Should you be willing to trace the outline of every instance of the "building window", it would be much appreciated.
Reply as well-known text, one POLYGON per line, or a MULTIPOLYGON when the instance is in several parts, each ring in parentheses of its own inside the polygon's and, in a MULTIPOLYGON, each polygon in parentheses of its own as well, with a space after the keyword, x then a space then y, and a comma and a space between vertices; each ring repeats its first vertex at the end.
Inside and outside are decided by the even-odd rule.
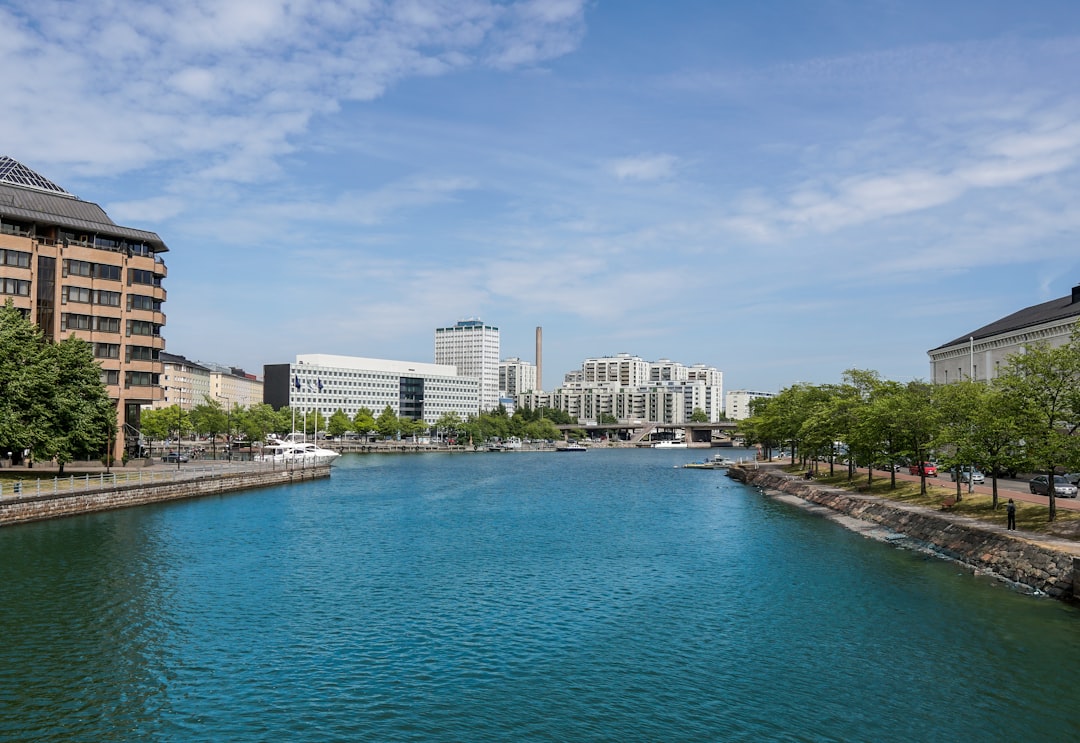
POLYGON ((154 286, 161 286, 161 277, 153 272, 141 269, 128 268, 128 285, 138 284, 154 286))
POLYGON ((6 278, 0 280, 0 294, 20 296, 29 296, 30 292, 30 282, 25 280, 21 280, 6 278))
POLYGON ((118 292, 99 290, 93 290, 93 303, 99 305, 117 307, 121 307, 121 294, 118 292))
POLYGON ((23 268, 30 268, 31 253, 6 249, 0 249, 0 265, 23 268))
POLYGON ((159 375, 149 372, 127 371, 125 377, 125 387, 142 386, 158 386, 159 382, 158 379, 159 375))
POLYGON ((146 321, 132 320, 127 320, 127 335, 159 336, 160 332, 160 325, 146 321))
POLYGON ((97 343, 93 343, 93 350, 95 358, 110 359, 119 359, 120 344, 97 343))
POLYGON ((132 294, 128 296, 128 310, 137 310, 160 311, 162 303, 161 300, 149 296, 132 294))
POLYGON ((159 350, 151 347, 139 346, 127 346, 126 349, 127 360, 157 361, 159 358, 159 350))
POLYGON ((101 378, 104 385, 119 385, 120 378, 119 375, 120 374, 119 370, 102 370, 101 378))

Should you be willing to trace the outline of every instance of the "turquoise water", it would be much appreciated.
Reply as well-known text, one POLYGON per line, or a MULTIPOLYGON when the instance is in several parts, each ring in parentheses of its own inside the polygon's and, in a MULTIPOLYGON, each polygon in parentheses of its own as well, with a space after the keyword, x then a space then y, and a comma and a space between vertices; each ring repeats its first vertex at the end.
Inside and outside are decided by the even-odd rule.
POLYGON ((940 561, 865 539, 729 480, 722 472, 675 469, 695 452, 617 450, 570 454, 344 456, 328 481, 0 529, 0 739, 27 741, 1027 741, 1071 741, 1080 738, 1073 705, 1080 694, 1080 612, 1051 600, 1026 597, 940 561))

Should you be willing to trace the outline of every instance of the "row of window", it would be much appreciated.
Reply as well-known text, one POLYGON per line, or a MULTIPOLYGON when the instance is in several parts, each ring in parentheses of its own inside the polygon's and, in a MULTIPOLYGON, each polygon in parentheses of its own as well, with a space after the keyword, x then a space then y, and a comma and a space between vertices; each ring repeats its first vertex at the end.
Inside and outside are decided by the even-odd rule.
MULTIPOLYGON (((126 346, 126 360, 130 361, 134 360, 155 361, 159 359, 159 350, 150 347, 140 346, 126 346)), ((120 344, 103 343, 93 343, 94 357, 104 359, 120 359, 120 344)))
POLYGON ((0 278, 0 294, 20 296, 29 296, 31 283, 28 281, 9 278, 0 278))
MULTIPOLYGON (((159 374, 148 372, 129 371, 125 373, 124 382, 125 388, 136 387, 157 387, 159 384, 159 374)), ((101 376, 102 382, 106 385, 120 385, 120 371, 116 370, 103 370, 101 376)))
POLYGON ((61 313, 61 331, 80 330, 114 333, 120 333, 120 318, 100 317, 88 315, 69 313, 61 313))
POLYGON ((85 287, 62 286, 62 303, 83 303, 106 306, 121 307, 121 292, 92 289, 85 287))
POLYGON ((80 276, 98 279, 120 281, 122 268, 117 265, 103 264, 66 258, 63 262, 63 276, 80 276))
POLYGON ((23 268, 30 268, 31 253, 9 249, 4 249, 0 248, 0 265, 23 268))

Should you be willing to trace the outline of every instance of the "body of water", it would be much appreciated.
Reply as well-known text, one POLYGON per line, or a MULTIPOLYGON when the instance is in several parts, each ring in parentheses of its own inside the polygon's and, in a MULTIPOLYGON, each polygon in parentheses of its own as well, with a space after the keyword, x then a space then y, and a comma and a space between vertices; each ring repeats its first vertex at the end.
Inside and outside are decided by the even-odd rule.
POLYGON ((604 450, 582 453, 344 456, 326 481, 0 529, 0 739, 24 741, 1075 741, 1080 735, 1073 706, 1080 693, 1080 613, 1069 605, 1020 595, 951 564, 868 540, 730 480, 721 472, 677 469, 697 452, 604 450))

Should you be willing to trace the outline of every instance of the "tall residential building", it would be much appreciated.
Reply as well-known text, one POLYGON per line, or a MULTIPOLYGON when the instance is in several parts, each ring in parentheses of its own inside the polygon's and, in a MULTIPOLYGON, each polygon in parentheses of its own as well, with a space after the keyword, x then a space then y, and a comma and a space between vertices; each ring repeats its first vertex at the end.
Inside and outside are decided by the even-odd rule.
POLYGON ((725 398, 725 416, 731 420, 744 420, 750 416, 750 402, 755 399, 760 398, 772 398, 776 394, 769 392, 754 391, 742 390, 734 390, 726 393, 725 398))
POLYGON ((352 419, 361 408, 369 409, 376 418, 389 406, 395 415, 434 424, 446 413, 456 413, 462 418, 478 410, 479 390, 476 379, 458 375, 454 366, 435 364, 321 354, 297 355, 293 364, 264 365, 264 401, 276 409, 289 406, 299 415, 317 411, 328 417, 340 409, 352 419))
POLYGON ((435 363, 455 366, 458 375, 476 379, 479 383, 480 395, 478 412, 486 412, 499 406, 499 380, 500 336, 499 329, 478 319, 458 321, 454 326, 435 329, 435 363))
POLYGON ((689 367, 666 359, 651 363, 626 353, 614 356, 586 359, 581 370, 566 374, 563 386, 549 392, 538 391, 518 393, 517 404, 533 408, 548 407, 562 410, 580 421, 599 421, 609 416, 618 421, 638 420, 669 424, 679 424, 689 422, 695 411, 702 411, 710 422, 720 421, 722 413, 722 371, 700 364, 689 367))
POLYGON ((502 360, 499 365, 499 387, 501 392, 512 398, 519 394, 537 389, 537 366, 515 357, 502 360))
POLYGON ((140 409, 161 399, 160 377, 164 370, 160 357, 166 343, 160 332, 165 325, 163 280, 168 273, 161 255, 169 249, 155 233, 116 225, 98 205, 82 200, 9 157, 0 156, 0 302, 9 299, 54 342, 73 334, 89 342, 101 367, 102 380, 117 406, 118 434, 115 455, 137 450, 140 409))

